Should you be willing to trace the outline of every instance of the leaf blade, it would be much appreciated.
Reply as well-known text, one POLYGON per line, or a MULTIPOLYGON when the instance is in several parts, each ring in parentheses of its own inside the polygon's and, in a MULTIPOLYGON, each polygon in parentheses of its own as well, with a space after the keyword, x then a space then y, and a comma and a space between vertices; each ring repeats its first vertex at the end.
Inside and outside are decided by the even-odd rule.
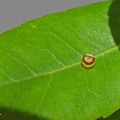
POLYGON ((95 119, 103 115, 108 116, 114 111, 119 108, 119 90, 120 92, 119 83, 119 72, 120 64, 119 59, 120 54, 118 48, 115 43, 110 32, 110 29, 108 25, 108 19, 107 13, 111 2, 104 2, 99 4, 78 8, 60 13, 49 15, 45 17, 28 22, 18 27, 7 33, 1 34, 1 61, 0 59, 1 67, 1 86, 0 84, 1 98, 0 103, 2 107, 11 108, 26 112, 31 113, 44 118, 53 119, 63 120, 70 119, 77 119, 75 120, 84 119, 95 119), (90 52, 94 54, 97 60, 94 68, 90 69, 86 69, 81 66, 81 59, 83 55, 90 52), (110 89, 113 87, 115 89, 110 89), (94 14, 96 17, 95 19, 94 14))

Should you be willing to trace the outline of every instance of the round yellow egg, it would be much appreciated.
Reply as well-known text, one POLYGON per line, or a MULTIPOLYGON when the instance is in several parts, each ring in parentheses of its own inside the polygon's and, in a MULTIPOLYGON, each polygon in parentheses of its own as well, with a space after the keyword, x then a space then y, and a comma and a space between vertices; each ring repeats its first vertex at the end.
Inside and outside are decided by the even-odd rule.
POLYGON ((91 54, 85 54, 82 59, 82 65, 86 68, 92 68, 94 66, 95 62, 95 57, 91 54))

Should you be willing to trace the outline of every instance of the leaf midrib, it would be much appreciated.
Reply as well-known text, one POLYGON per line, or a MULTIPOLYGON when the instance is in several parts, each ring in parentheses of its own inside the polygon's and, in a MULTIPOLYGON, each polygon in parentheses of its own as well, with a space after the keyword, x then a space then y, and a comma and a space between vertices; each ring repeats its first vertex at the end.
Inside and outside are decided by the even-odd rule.
MULTIPOLYGON (((33 75, 29 77, 26 77, 21 79, 15 80, 1 84, 0 86, 2 86, 14 83, 18 83, 23 81, 30 80, 33 78, 35 78, 46 75, 51 74, 62 71, 63 70, 68 69, 81 64, 81 61, 76 61, 78 62, 75 62, 65 66, 63 66, 57 69, 48 71, 40 74, 33 75)), ((100 57, 104 55, 114 51, 120 48, 120 45, 119 45, 112 47, 102 52, 95 55, 94 54, 95 58, 96 58, 100 57)))

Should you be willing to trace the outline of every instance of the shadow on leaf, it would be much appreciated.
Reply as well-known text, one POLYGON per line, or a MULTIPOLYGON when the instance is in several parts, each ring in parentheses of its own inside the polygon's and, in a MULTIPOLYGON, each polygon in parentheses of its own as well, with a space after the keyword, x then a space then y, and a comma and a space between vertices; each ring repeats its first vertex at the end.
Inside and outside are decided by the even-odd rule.
POLYGON ((24 112, 16 111, 18 110, 4 108, 0 108, 0 120, 51 120, 46 118, 35 116, 37 115, 32 115, 28 113, 24 112))
POLYGON ((96 120, 120 120, 120 110, 117 111, 110 116, 106 118, 100 118, 96 120))
POLYGON ((112 35, 115 42, 118 47, 120 47, 120 0, 114 0, 110 6, 108 13, 109 17, 109 24, 112 35))

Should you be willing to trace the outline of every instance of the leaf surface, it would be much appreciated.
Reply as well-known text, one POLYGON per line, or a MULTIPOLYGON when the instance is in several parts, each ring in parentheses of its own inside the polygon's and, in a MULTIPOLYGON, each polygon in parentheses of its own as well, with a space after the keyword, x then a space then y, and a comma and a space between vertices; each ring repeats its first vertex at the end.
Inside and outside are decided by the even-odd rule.
MULTIPOLYGON (((0 106, 1 116, 0 116, 2 120, 45 120, 93 120, 98 118, 102 116, 106 117, 115 111, 120 108, 120 53, 119 49, 120 45, 113 36, 111 28, 109 24, 109 20, 110 18, 108 12, 112 2, 109 1, 83 7, 72 9, 67 11, 45 16, 41 18, 27 22, 16 28, 0 35, 0 57, 1 55, 0 64, 0 106), (90 53, 94 55, 96 59, 96 62, 94 67, 90 69, 87 69, 82 66, 81 63, 82 56, 87 53, 90 53)), ((115 10, 120 6, 116 4, 115 10)), ((117 22, 119 23, 119 19, 117 22)))

